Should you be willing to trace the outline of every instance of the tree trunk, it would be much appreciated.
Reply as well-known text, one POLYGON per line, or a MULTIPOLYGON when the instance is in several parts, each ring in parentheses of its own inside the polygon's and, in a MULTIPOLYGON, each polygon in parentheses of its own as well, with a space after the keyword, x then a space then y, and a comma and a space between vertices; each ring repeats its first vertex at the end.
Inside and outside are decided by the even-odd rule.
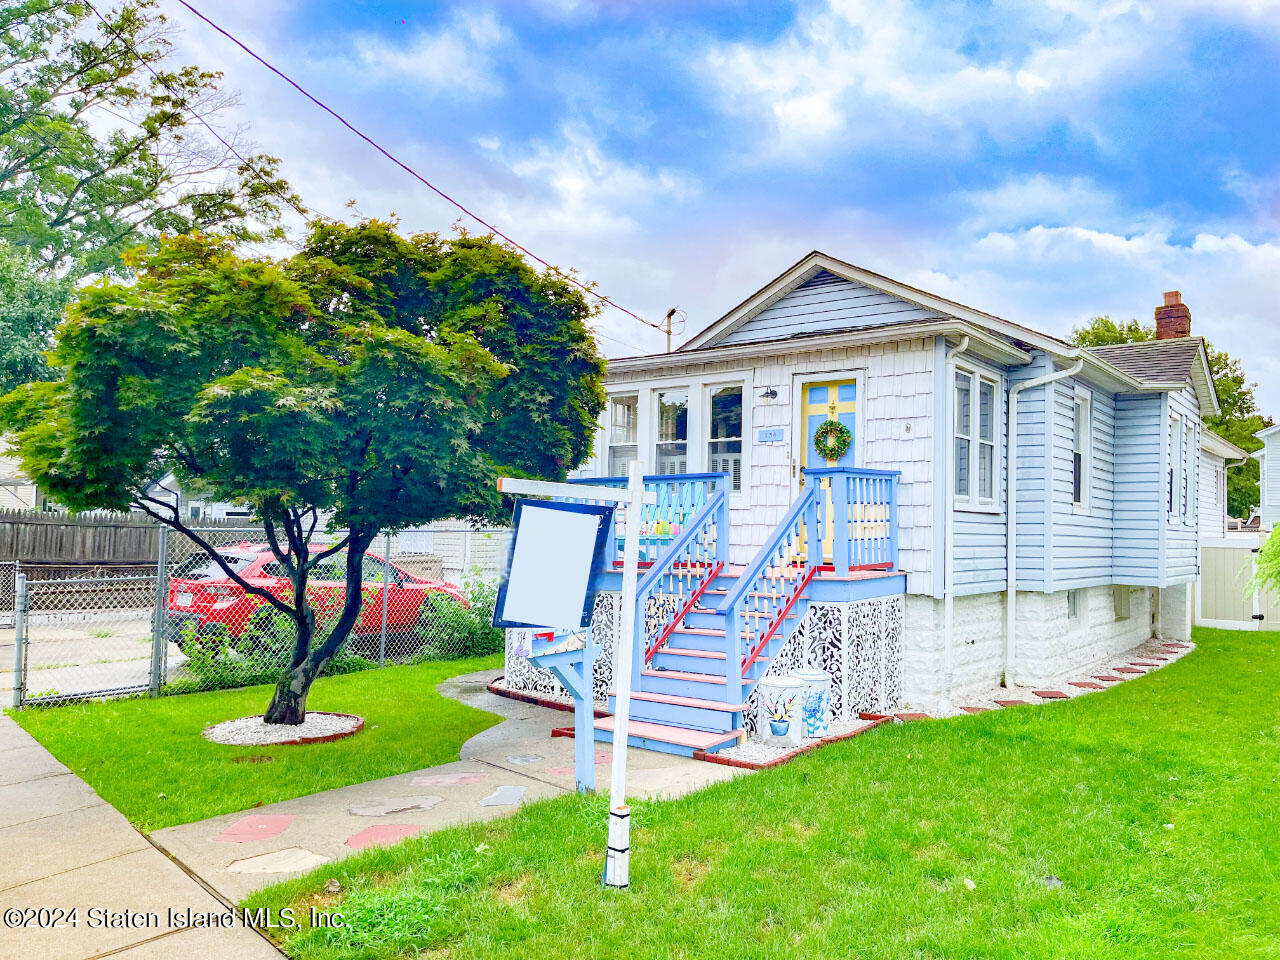
POLYGON ((298 725, 304 722, 306 701, 311 685, 323 667, 323 662, 315 665, 309 656, 299 665, 289 670, 277 685, 271 702, 264 716, 264 721, 268 724, 298 725))

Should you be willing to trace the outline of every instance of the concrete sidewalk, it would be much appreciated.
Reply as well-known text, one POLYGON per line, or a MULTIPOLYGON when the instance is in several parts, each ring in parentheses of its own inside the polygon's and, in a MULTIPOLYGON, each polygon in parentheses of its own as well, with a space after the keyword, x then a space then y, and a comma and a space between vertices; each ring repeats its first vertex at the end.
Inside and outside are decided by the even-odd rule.
MULTIPOLYGON (((393 843, 406 837, 469 821, 486 820, 513 813, 525 803, 574 790, 573 739, 551 737, 552 727, 572 726, 572 715, 490 694, 485 685, 502 671, 494 670, 459 677, 439 685, 442 694, 505 717, 504 721, 476 735, 462 747, 460 761, 156 831, 151 838, 230 901, 239 901, 254 890, 297 875, 320 864, 348 856, 368 845, 393 843)), ((747 771, 633 748, 628 755, 628 794, 634 797, 675 796, 747 771)), ((598 789, 607 789, 611 748, 602 744, 596 750, 598 789)))
POLYGON ((5 715, 0 715, 0 914, 0 958, 38 957, 42 960, 81 960, 109 956, 129 960, 279 960, 281 955, 259 934, 242 926, 216 930, 175 927, 168 911, 223 916, 229 908, 139 834, 126 819, 5 715), (51 929, 30 925, 14 928, 13 910, 75 910, 74 923, 51 929))

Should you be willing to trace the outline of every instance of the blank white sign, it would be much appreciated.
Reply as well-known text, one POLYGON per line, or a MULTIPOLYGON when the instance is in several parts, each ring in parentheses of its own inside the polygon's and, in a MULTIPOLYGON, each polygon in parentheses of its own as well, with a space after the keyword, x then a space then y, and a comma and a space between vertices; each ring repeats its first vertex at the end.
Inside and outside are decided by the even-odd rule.
POLYGON ((546 508, 533 501, 524 501, 513 545, 504 605, 499 615, 503 620, 555 629, 581 626, 590 583, 597 538, 602 518, 598 515, 546 508))

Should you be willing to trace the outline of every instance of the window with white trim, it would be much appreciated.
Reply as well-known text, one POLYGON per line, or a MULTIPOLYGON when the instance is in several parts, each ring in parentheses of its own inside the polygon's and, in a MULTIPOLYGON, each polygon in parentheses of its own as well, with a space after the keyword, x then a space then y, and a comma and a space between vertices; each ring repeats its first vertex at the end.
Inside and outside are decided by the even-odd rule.
POLYGON ((1195 517, 1195 493, 1197 458, 1196 432, 1194 422, 1189 418, 1184 421, 1184 435, 1183 440, 1184 450, 1182 486, 1182 520, 1184 524, 1193 524, 1195 517))
POLYGON ((730 477, 730 489, 734 492, 741 491, 742 484, 743 387, 738 385, 711 387, 708 406, 709 425, 707 430, 708 444, 708 471, 715 473, 728 473, 730 477))
POLYGON ((992 507, 996 501, 998 458, 997 449, 998 381, 969 370, 957 368, 953 388, 954 415, 953 422, 954 494, 957 505, 992 507))
POLYGON ((1092 440, 1091 393, 1077 386, 1074 401, 1073 443, 1072 452, 1072 501, 1074 506, 1087 510, 1090 502, 1090 489, 1092 440))
POLYGON ((1080 615, 1080 607, 1081 591, 1078 589, 1072 589, 1067 591, 1067 611, 1068 619, 1073 621, 1079 619, 1080 615))
POLYGON ((658 419, 657 441, 655 447, 655 468, 657 473, 663 475, 688 473, 688 424, 689 390, 684 388, 659 391, 657 395, 658 419))
POLYGON ((1182 435, 1180 414, 1173 414, 1170 419, 1169 430, 1169 443, 1167 485, 1167 510, 1171 521, 1177 517, 1179 504, 1178 483, 1181 476, 1181 439, 1182 435))
POLYGON ((625 476, 630 463, 638 458, 638 395, 610 397, 610 409, 608 435, 607 476, 625 476))

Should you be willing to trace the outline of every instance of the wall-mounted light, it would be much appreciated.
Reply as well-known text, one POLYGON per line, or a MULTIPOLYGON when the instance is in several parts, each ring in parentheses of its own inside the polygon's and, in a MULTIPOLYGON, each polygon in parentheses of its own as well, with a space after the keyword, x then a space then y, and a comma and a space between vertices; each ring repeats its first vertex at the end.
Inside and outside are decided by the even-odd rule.
POLYGON ((769 386, 760 396, 761 399, 770 400, 776 399, 778 395, 777 390, 769 386))

